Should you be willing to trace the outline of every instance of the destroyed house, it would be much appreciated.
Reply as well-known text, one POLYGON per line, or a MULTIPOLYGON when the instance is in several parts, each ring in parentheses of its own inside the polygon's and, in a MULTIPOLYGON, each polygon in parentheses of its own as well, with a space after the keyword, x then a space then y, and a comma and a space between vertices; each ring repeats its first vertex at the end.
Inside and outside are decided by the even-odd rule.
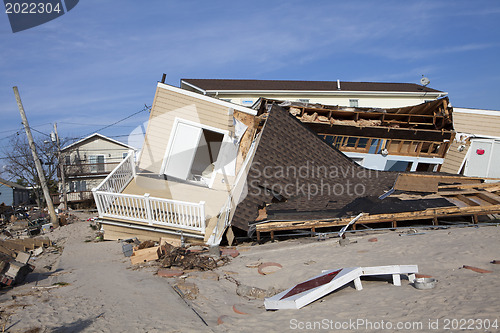
POLYGON ((163 237, 212 245, 219 244, 225 235, 230 243, 234 235, 250 235, 256 233, 300 229, 316 229, 347 224, 358 212, 364 212, 363 223, 374 223, 382 220, 365 220, 385 214, 385 222, 395 223, 418 214, 420 218, 438 219, 442 214, 478 216, 495 212, 500 206, 499 188, 483 188, 483 179, 439 174, 392 172, 372 170, 359 165, 329 142, 308 127, 285 107, 275 103, 268 103, 265 108, 254 110, 158 82, 143 147, 136 166, 132 151, 93 192, 105 239, 121 239, 136 237, 142 240, 163 237), (468 189, 462 194, 460 186, 468 189))
POLYGON ((282 102, 274 100, 262 99, 255 106, 262 112, 273 104, 278 104, 316 133, 331 145, 335 147, 361 165, 371 169, 390 171, 439 171, 454 135, 452 120, 452 109, 448 97, 413 106, 394 108, 371 108, 331 106, 293 102, 282 102))
POLYGON ((132 151, 94 191, 94 196, 104 230, 106 239, 128 238, 134 236, 144 239, 151 239, 157 236, 182 238, 191 242, 213 242, 213 234, 222 231, 216 226, 227 224, 227 214, 232 208, 232 199, 238 197, 241 191, 244 171, 248 153, 251 149, 256 111, 243 107, 167 85, 162 83, 158 83, 143 146, 137 168, 132 151))

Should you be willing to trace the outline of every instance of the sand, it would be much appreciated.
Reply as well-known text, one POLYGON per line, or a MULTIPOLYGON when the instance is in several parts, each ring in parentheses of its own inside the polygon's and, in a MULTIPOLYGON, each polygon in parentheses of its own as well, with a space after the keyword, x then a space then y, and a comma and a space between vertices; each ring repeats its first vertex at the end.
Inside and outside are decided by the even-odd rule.
POLYGON ((57 229, 49 236, 65 246, 61 255, 45 254, 32 263, 36 265, 53 261, 51 271, 30 273, 27 283, 9 290, 4 290, 0 298, 2 311, 12 313, 5 324, 10 332, 24 332, 29 329, 39 328, 41 332, 241 332, 331 331, 343 325, 345 332, 389 332, 400 331, 431 332, 457 331, 456 326, 484 328, 475 331, 495 332, 495 328, 484 329, 487 323, 500 325, 500 285, 498 281, 500 265, 490 264, 491 260, 500 260, 500 226, 490 226, 423 230, 424 234, 410 235, 402 231, 387 231, 374 234, 350 234, 350 245, 341 247, 335 238, 319 241, 315 238, 304 238, 257 245, 244 244, 237 247, 241 254, 228 264, 211 272, 187 272, 181 278, 165 278, 155 275, 157 268, 154 264, 138 269, 131 269, 130 261, 121 254, 121 245, 117 242, 84 242, 95 236, 88 222, 79 222, 57 229), (401 287, 394 286, 389 277, 362 280, 364 290, 356 291, 352 283, 299 310, 266 311, 262 300, 243 297, 236 294, 237 284, 269 289, 283 290, 314 276, 326 269, 358 266, 397 265, 417 264, 421 274, 433 275, 438 281, 435 289, 427 290, 416 290, 403 275, 401 287), (258 262, 279 262, 284 267, 269 275, 261 275, 247 264, 258 262), (178 283, 192 292, 185 302, 171 287, 178 283), (464 264, 494 271, 486 275, 462 268, 464 264), (70 284, 50 289, 32 289, 36 286, 52 286, 56 281, 70 284), (249 314, 238 314, 233 310, 233 305, 238 311, 249 314), (368 242, 375 236, 378 242, 368 242))

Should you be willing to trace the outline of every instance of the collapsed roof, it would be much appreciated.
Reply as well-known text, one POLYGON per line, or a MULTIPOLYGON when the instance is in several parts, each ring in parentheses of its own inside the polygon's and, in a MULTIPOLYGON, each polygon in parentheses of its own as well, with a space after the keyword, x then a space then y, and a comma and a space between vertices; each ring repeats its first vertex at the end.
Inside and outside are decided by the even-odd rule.
MULTIPOLYGON (((259 116, 261 120, 261 130, 256 139, 256 148, 251 166, 247 176, 247 184, 248 194, 236 207, 231 224, 235 227, 252 233, 255 228, 278 221, 287 221, 292 224, 287 230, 294 229, 293 221, 309 221, 325 219, 345 219, 359 212, 374 214, 404 214, 393 219, 403 219, 408 212, 425 212, 429 209, 445 208, 441 214, 447 214, 447 209, 454 210, 450 214, 466 214, 462 207, 471 208, 476 215, 483 204, 489 207, 483 211, 500 210, 500 197, 494 194, 499 188, 487 193, 481 188, 475 188, 474 192, 487 199, 470 199, 457 192, 450 196, 444 192, 437 195, 439 185, 447 186, 472 183, 474 187, 481 183, 482 179, 443 174, 405 173, 370 170, 359 165, 333 146, 324 141, 291 111, 292 104, 276 104, 281 102, 267 100, 259 105, 259 116), (391 194, 394 190, 398 191, 382 201, 383 195, 391 194), (420 195, 414 191, 429 192, 420 195)), ((432 115, 432 118, 441 117, 433 132, 452 133, 451 118, 447 98, 413 107, 393 109, 377 113, 412 115, 432 115)), ((362 116, 374 111, 357 109, 349 111, 362 116)), ((408 120, 405 129, 410 130, 412 125, 408 120)))
POLYGON ((263 98, 257 102, 255 107, 261 114, 267 112, 271 104, 277 104, 307 125, 312 130, 318 134, 329 134, 354 136, 359 135, 371 137, 390 138, 395 138, 409 140, 423 140, 436 141, 449 140, 453 138, 453 130, 452 109, 447 96, 440 99, 413 106, 392 108, 347 107, 339 106, 328 106, 320 104, 310 104, 297 102, 281 101, 263 98))

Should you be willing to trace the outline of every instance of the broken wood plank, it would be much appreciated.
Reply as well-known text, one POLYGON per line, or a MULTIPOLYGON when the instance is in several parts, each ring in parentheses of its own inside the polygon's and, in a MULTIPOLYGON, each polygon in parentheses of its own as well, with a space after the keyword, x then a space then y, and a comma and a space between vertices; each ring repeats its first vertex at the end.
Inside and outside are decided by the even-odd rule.
POLYGON ((465 203, 469 206, 480 206, 480 204, 476 202, 462 194, 458 194, 457 196, 456 194, 456 198, 461 201, 465 203))
POLYGON ((500 204, 500 196, 494 194, 486 191, 478 192, 478 193, 474 195, 478 197, 481 199, 494 205, 496 205, 500 204))
POLYGON ((479 268, 471 266, 465 265, 463 265, 463 268, 467 269, 480 273, 492 273, 492 271, 479 268))
POLYGON ((159 256, 160 246, 148 248, 143 249, 134 251, 131 257, 130 258, 132 265, 139 264, 137 263, 142 263, 159 259, 159 256))
POLYGON ((500 184, 496 183, 482 183, 480 184, 466 184, 446 185, 441 185, 437 188, 442 189, 482 189, 499 187, 500 189, 500 184))
MULTIPOLYGON (((415 220, 430 219, 444 217, 455 216, 484 215, 500 213, 500 205, 493 205, 489 206, 478 206, 458 207, 454 206, 450 207, 432 208, 421 211, 397 213, 386 214, 364 215, 355 223, 360 223, 364 224, 386 222, 415 220)), ((352 218, 344 218, 342 219, 331 219, 300 221, 274 222, 263 223, 256 226, 256 232, 266 232, 282 230, 309 229, 313 226, 317 228, 339 226, 345 226, 352 218)))

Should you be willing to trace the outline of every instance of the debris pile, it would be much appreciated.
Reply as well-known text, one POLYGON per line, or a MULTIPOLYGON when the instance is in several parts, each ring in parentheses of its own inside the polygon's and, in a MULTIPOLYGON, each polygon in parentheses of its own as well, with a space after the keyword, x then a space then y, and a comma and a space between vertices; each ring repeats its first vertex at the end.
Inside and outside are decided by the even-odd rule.
POLYGON ((147 240, 140 243, 135 239, 123 240, 122 250, 125 256, 129 256, 131 261, 132 265, 153 261, 158 261, 162 268, 173 268, 181 270, 196 270, 205 271, 212 270, 225 264, 230 261, 230 257, 235 257, 237 251, 232 249, 224 249, 219 252, 223 255, 211 255, 207 247, 199 246, 175 246, 168 243, 163 239, 158 242, 151 240, 147 240))
POLYGON ((199 251, 194 252, 187 248, 179 247, 175 247, 169 244, 162 245, 162 256, 160 260, 162 267, 169 268, 173 266, 181 268, 185 270, 190 269, 195 269, 204 271, 208 270, 212 270, 225 264, 229 261, 228 256, 224 256, 217 258, 208 255, 208 250, 199 251))

